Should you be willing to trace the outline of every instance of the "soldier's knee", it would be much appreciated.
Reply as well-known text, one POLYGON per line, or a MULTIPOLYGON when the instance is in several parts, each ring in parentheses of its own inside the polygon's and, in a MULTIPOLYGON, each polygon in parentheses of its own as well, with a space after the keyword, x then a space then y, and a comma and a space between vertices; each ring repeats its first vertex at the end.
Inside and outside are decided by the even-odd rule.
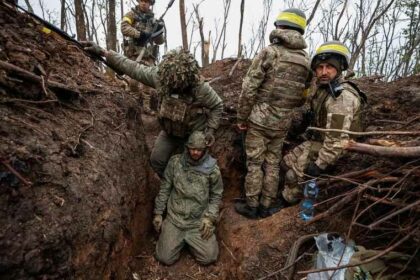
POLYGON ((179 254, 178 256, 174 256, 174 255, 167 252, 163 251, 157 249, 155 255, 156 260, 157 260, 161 263, 169 266, 170 265, 174 264, 179 258, 179 254))
POLYGON ((218 258, 219 250, 217 244, 216 246, 209 248, 202 256, 196 257, 196 260, 199 264, 204 266, 209 265, 216 262, 218 258))

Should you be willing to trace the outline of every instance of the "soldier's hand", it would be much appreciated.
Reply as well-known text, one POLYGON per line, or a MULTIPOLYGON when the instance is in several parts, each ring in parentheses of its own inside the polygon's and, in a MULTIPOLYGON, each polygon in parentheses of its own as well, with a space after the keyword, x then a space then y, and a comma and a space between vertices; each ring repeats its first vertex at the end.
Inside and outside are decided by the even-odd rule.
POLYGON ((146 44, 146 43, 150 38, 152 34, 151 32, 141 31, 140 36, 138 38, 134 39, 136 45, 141 46, 146 44))
POLYGON ((80 41, 80 44, 83 46, 84 50, 96 56, 106 56, 106 50, 102 48, 95 43, 91 41, 80 41))
POLYGON ((204 240, 208 240, 213 234, 215 229, 215 227, 212 220, 209 218, 204 217, 201 222, 200 230, 201 236, 204 240))
POLYGON ((153 226, 155 230, 155 231, 159 233, 161 229, 163 219, 162 215, 160 215, 156 214, 153 219, 152 224, 153 222, 153 226))
POLYGON ((248 125, 245 123, 239 122, 241 123, 237 123, 236 125, 238 130, 241 131, 246 131, 248 129, 248 125))
POLYGON ((214 144, 215 140, 214 133, 214 129, 212 128, 208 128, 205 132, 205 141, 207 146, 210 147, 214 144))
POLYGON ((305 168, 305 173, 310 176, 315 177, 319 177, 321 172, 322 172, 321 168, 313 161, 310 161, 306 169, 305 168))

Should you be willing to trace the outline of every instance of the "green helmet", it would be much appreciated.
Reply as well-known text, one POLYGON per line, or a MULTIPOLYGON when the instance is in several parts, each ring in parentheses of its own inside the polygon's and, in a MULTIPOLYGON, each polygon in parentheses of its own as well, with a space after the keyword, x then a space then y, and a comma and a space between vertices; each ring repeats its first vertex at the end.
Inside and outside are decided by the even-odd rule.
POLYGON ((350 57, 350 52, 348 48, 342 43, 338 41, 329 41, 324 43, 316 50, 316 54, 313 57, 311 63, 311 68, 314 70, 317 65, 328 60, 334 60, 338 62, 340 66, 339 70, 343 71, 348 69, 349 65, 350 57))
MULTIPOLYGON (((151 3, 149 4, 153 6, 155 4, 155 0, 148 0, 148 2, 151 3)), ((138 2, 142 1, 143 0, 138 0, 138 2)))
POLYGON ((306 17, 303 11, 300 10, 295 8, 290 8, 280 12, 274 24, 276 27, 281 26, 285 26, 294 29, 298 30, 302 35, 305 33, 306 25, 306 17))
POLYGON ((204 150, 205 149, 208 147, 206 141, 205 133, 200 131, 195 131, 190 135, 186 144, 187 148, 194 149, 204 150))
POLYGON ((191 88, 195 87, 198 83, 200 79, 199 74, 199 68, 198 64, 193 55, 182 49, 177 50, 173 50, 164 55, 162 61, 159 65, 158 70, 158 76, 160 84, 166 91, 171 91, 175 89, 182 90, 187 88, 191 88))

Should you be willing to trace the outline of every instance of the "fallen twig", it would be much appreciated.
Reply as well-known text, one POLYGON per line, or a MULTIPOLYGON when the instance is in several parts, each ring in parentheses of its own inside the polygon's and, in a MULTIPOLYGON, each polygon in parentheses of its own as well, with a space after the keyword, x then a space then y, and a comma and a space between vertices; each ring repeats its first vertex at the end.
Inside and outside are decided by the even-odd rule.
POLYGON ((391 218, 401 213, 416 207, 420 205, 420 199, 398 210, 383 218, 369 225, 368 228, 371 230, 378 226, 378 225, 391 218))
POLYGON ((229 77, 231 77, 239 64, 242 60, 243 57, 241 56, 235 63, 229 73, 229 77))
POLYGON ((24 184, 28 186, 31 186, 33 183, 26 179, 17 171, 11 166, 7 160, 3 159, 1 159, 0 162, 12 173, 24 184))

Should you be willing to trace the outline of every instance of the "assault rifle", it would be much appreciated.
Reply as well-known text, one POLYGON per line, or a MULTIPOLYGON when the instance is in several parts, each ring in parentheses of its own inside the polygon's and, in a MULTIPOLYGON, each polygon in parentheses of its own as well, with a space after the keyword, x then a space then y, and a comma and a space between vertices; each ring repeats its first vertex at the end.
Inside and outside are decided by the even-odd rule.
MULTIPOLYGON (((160 31, 158 35, 158 29, 157 31, 158 25, 157 23, 154 27, 154 28, 150 37, 145 40, 144 45, 140 53, 136 59, 136 62, 140 62, 142 60, 146 50, 147 45, 150 41, 152 39, 160 35, 160 31)), ((165 11, 164 12, 159 18, 157 21, 158 22, 162 22, 164 17, 175 1, 176 0, 171 0, 168 4, 165 11)))
MULTIPOLYGON (((15 7, 29 15, 39 22, 44 26, 46 32, 53 31, 59 35, 64 39, 73 43, 79 47, 85 54, 94 60, 97 60, 103 63, 112 69, 112 68, 103 57, 99 56, 96 56, 84 50, 84 48, 80 43, 80 42, 75 39, 67 33, 54 25, 46 21, 35 14, 31 12, 28 11, 20 6, 16 4, 15 7)), ((11 5, 10 4, 4 3, 2 0, 1 4, 2 3, 10 8, 14 8, 9 6, 11 5)))

